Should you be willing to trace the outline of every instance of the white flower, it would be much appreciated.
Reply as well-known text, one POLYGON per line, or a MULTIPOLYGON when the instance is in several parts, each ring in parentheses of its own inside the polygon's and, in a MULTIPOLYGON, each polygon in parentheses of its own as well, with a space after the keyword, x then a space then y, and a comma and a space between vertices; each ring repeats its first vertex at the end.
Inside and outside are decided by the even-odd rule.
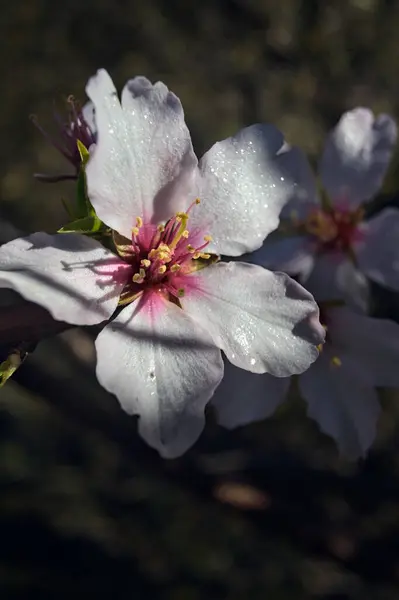
POLYGON ((55 318, 77 324, 99 323, 111 317, 118 305, 124 307, 97 337, 97 376, 102 385, 117 396, 126 412, 139 415, 139 433, 166 458, 180 455, 197 439, 204 425, 204 409, 224 375, 221 349, 233 364, 256 373, 270 372, 279 377, 301 372, 319 355, 316 346, 324 340, 324 331, 318 321, 318 309, 311 295, 285 274, 274 274, 260 267, 239 262, 215 263, 217 257, 209 251, 212 232, 217 252, 235 255, 258 248, 267 234, 278 225, 278 215, 293 189, 279 163, 290 159, 281 134, 273 126, 255 125, 212 147, 198 166, 179 99, 160 82, 154 85, 141 76, 129 81, 123 90, 121 104, 109 75, 102 69, 89 82, 86 90, 94 105, 98 137, 86 168, 88 195, 100 219, 114 231, 115 255, 95 241, 78 235, 50 236, 41 233, 3 245, 0 251, 0 285, 12 288, 48 309, 55 318))
MULTIPOLYGON (((309 416, 316 420, 323 431, 335 439, 341 452, 351 458, 364 456, 375 438, 377 420, 380 412, 378 397, 375 387, 399 387, 399 325, 392 321, 373 318, 358 314, 346 307, 325 307, 321 312, 321 318, 327 328, 326 341, 318 359, 308 370, 299 376, 298 381, 301 394, 307 403, 309 416)), ((217 410, 220 424, 228 428, 232 428, 269 417, 285 398, 291 378, 278 379, 269 375, 253 375, 250 379, 246 372, 226 364, 224 379, 213 400, 217 410)))
POLYGON ((328 137, 320 163, 320 178, 329 198, 321 203, 316 192, 314 179, 306 159, 298 149, 292 149, 296 153, 298 177, 302 183, 297 189, 296 197, 286 206, 281 216, 285 219, 283 226, 292 236, 267 241, 263 248, 253 258, 254 262, 300 276, 300 280, 319 299, 343 298, 354 305, 366 309, 368 302, 368 284, 366 277, 399 292, 399 210, 387 208, 366 222, 362 205, 369 200, 378 192, 390 161, 397 134, 396 125, 390 116, 381 114, 377 118, 366 108, 358 108, 344 114, 335 128, 328 137))

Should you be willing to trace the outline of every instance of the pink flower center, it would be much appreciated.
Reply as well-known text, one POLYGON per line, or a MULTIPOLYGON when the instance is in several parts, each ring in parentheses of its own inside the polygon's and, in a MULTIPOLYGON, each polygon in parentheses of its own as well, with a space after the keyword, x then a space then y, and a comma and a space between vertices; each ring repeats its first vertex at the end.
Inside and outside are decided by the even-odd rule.
POLYGON ((359 224, 363 218, 363 210, 360 208, 355 210, 351 210, 343 206, 336 206, 327 209, 321 208, 316 208, 312 209, 303 224, 307 233, 311 235, 316 240, 319 251, 335 251, 350 252, 353 243, 359 239, 361 235, 359 224))
POLYGON ((216 255, 204 252, 211 240, 210 235, 205 235, 199 230, 188 231, 189 213, 194 206, 200 202, 197 198, 185 213, 179 212, 164 225, 154 225, 150 223, 144 223, 141 217, 136 217, 136 225, 132 230, 132 237, 131 242, 115 234, 114 239, 118 253, 125 261, 131 265, 131 277, 121 296, 120 304, 125 304, 130 302, 143 292, 148 291, 159 293, 176 302, 179 298, 183 297, 190 282, 187 276, 218 259, 216 255))

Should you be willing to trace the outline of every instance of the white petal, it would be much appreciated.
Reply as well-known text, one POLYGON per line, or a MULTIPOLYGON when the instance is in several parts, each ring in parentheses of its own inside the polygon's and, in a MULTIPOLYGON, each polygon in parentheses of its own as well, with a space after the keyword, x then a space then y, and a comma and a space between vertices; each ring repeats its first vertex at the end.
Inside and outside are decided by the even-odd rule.
POLYGON ((329 309, 328 314, 329 336, 338 353, 341 348, 355 356, 374 386, 399 387, 399 325, 393 321, 374 318, 358 314, 344 307, 329 309))
POLYGON ((27 299, 39 304, 48 310, 55 319, 78 325, 89 325, 101 322, 109 318, 117 307, 119 296, 126 281, 125 272, 127 266, 95 240, 76 234, 59 234, 53 236, 38 232, 26 238, 19 238, 0 247, 0 287, 14 289, 27 299))
POLYGON ((389 115, 383 114, 375 117, 371 111, 365 108, 357 108, 351 111, 344 113, 337 125, 327 139, 320 166, 320 171, 323 184, 333 201, 339 202, 344 201, 354 208, 363 202, 372 198, 380 188, 391 158, 397 135, 396 124, 389 115))
POLYGON ((322 302, 340 300, 347 302, 349 305, 364 312, 366 311, 370 300, 370 294, 369 283, 365 277, 347 256, 340 252, 330 252, 332 253, 319 254, 314 263, 314 267, 310 272, 309 276, 300 278, 301 283, 313 294, 317 302, 322 302))
POLYGON ((153 297, 144 304, 135 302, 124 309, 117 318, 102 331, 96 340, 97 358, 97 376, 101 385, 116 396, 126 412, 139 415, 139 431, 141 436, 165 458, 172 458, 183 454, 198 438, 204 426, 204 408, 212 396, 223 375, 223 363, 220 351, 215 347, 209 334, 198 325, 183 311, 172 303, 153 297))
POLYGON ((399 292, 399 210, 391 208, 387 208, 382 211, 376 216, 364 224, 364 239, 356 246, 355 250, 360 269, 371 279, 383 286, 399 292))
POLYGON ((342 297, 345 301, 347 305, 364 313, 368 312, 370 305, 370 299, 371 293, 369 280, 365 276, 350 259, 347 259, 338 266, 336 274, 338 288, 342 293, 342 297))
POLYGON ((249 255, 245 256, 245 260, 264 267, 285 272, 291 275, 300 275, 307 277, 314 265, 314 261, 313 250, 308 240, 305 236, 286 236, 272 233, 265 241, 262 247, 249 255))
POLYGON ((83 116, 93 135, 94 136, 96 135, 97 131, 97 129, 95 119, 95 112, 93 103, 90 101, 83 106, 82 111, 83 116))
POLYGON ((283 208, 280 215, 280 219, 295 219, 304 220, 312 209, 319 206, 320 202, 317 191, 314 173, 306 156, 300 148, 294 146, 290 148, 290 152, 285 152, 281 157, 282 164, 287 171, 291 173, 296 185, 293 187, 290 200, 283 208))
POLYGON ((286 153, 292 152, 285 144, 281 132, 271 125, 262 125, 258 124, 243 129, 234 136, 215 144, 203 157, 200 162, 201 182, 199 186, 199 194, 202 203, 195 212, 197 221, 209 230, 220 253, 235 256, 252 251, 260 247, 266 236, 278 226, 280 210, 290 200, 294 187, 293 176, 287 165, 286 153))
POLYGON ((364 456, 374 440, 376 432, 376 425, 380 410, 377 394, 365 376, 362 366, 351 356, 341 354, 340 358, 342 362, 341 366, 333 366, 330 362, 332 355, 326 345, 318 360, 313 364, 309 370, 301 375, 299 379, 299 384, 301 392, 308 405, 308 415, 317 421, 322 431, 335 439, 341 453, 353 459, 364 456))
POLYGON ((279 377, 283 377, 302 372, 318 357, 316 346, 324 340, 324 331, 318 321, 318 308, 311 295, 300 285, 283 273, 273 273, 257 266, 239 262, 217 263, 204 269, 194 276, 193 289, 188 288, 186 296, 182 300, 183 307, 210 331, 217 345, 223 350, 230 361, 237 366, 256 373, 269 373, 279 377))
POLYGON ((270 416, 283 401, 290 385, 290 378, 279 378, 266 374, 255 374, 236 367, 226 361, 224 377, 212 400, 212 404, 216 409, 219 424, 229 429, 265 419, 270 416))
MULTIPOLYGON (((94 104, 98 134, 98 141, 86 168, 88 193, 91 201, 98 215, 105 223, 129 238, 137 216, 149 220, 153 217, 154 205, 172 200, 181 206, 177 184, 180 177, 184 179, 184 190, 190 177, 186 172, 195 174, 196 159, 192 151, 190 135, 184 121, 184 113, 179 100, 161 81, 153 85, 143 77, 137 77, 127 83, 122 93, 122 107, 119 101, 115 88, 107 72, 101 69, 88 83, 87 92, 94 104), (173 195, 166 193, 171 186, 173 195)), ((168 210, 161 206, 169 218, 174 213, 174 205, 168 210)))

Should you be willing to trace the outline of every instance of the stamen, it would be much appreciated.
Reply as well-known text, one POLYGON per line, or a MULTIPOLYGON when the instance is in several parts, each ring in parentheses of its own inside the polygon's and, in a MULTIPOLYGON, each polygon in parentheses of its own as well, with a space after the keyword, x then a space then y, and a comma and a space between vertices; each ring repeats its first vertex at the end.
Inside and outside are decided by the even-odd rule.
POLYGON ((132 233, 135 237, 136 236, 139 234, 139 228, 137 227, 133 227, 132 229, 132 233))
POLYGON ((204 241, 208 242, 208 243, 212 241, 212 236, 208 235, 205 235, 204 237, 204 241))
POLYGON ((186 213, 177 213, 176 217, 176 221, 180 223, 181 223, 178 229, 173 238, 169 244, 170 247, 173 251, 175 249, 177 245, 181 238, 182 237, 189 237, 185 235, 184 235, 187 230, 186 229, 186 225, 189 218, 188 214, 186 213))
POLYGON ((143 226, 143 222, 142 218, 138 216, 137 218, 136 216, 136 225, 139 229, 140 228, 143 226))
POLYGON ((330 362, 331 366, 336 367, 340 367, 342 364, 342 362, 339 357, 335 356, 333 356, 330 362))
POLYGON ((146 268, 150 267, 151 263, 151 261, 147 259, 142 259, 144 260, 141 260, 140 264, 145 268, 146 268))
POLYGON ((165 265, 162 265, 162 266, 158 268, 158 273, 160 274, 164 274, 166 272, 167 268, 165 265))
POLYGON ((177 263, 173 265, 172 265, 170 269, 171 272, 176 272, 180 270, 181 269, 181 265, 177 263))
POLYGON ((139 273, 135 273, 132 278, 132 282, 140 284, 143 283, 144 280, 146 275, 145 271, 141 268, 139 271, 139 273))

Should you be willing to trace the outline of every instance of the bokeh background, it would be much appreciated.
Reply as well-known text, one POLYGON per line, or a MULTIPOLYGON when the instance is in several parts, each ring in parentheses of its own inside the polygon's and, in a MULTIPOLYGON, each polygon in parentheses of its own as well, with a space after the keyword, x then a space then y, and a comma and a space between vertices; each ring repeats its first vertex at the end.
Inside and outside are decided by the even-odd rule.
MULTIPOLYGON (((382 390, 383 411, 375 444, 367 459, 354 465, 338 457, 335 447, 306 416, 306 408, 296 393, 270 420, 231 433, 218 428, 210 411, 207 428, 197 445, 180 460, 164 461, 137 438, 135 421, 122 413, 116 399, 106 394, 94 380, 92 332, 74 330, 42 343, 0 394, 0 597, 4 599, 126 598, 164 600, 240 599, 263 600, 395 600, 399 599, 399 395, 382 390)), ((68 166, 33 126, 28 115, 35 114, 51 130, 54 104, 60 109, 70 93, 84 101, 85 80, 99 67, 107 67, 119 88, 135 73, 164 81, 182 100, 198 155, 215 142, 256 121, 272 121, 284 131, 289 141, 303 146, 315 164, 324 136, 344 110, 360 104, 399 116, 399 1, 393 0, 126 0, 15 0, 4 3, 0 21, 0 209, 2 242, 14 234, 11 225, 23 231, 55 230, 66 221, 60 198, 73 196, 73 184, 48 185, 34 181, 33 172, 63 172, 68 166)), ((376 208, 396 202, 399 183, 397 152, 376 208)), ((376 289, 377 309, 383 316, 399 317, 397 297, 376 289)))

